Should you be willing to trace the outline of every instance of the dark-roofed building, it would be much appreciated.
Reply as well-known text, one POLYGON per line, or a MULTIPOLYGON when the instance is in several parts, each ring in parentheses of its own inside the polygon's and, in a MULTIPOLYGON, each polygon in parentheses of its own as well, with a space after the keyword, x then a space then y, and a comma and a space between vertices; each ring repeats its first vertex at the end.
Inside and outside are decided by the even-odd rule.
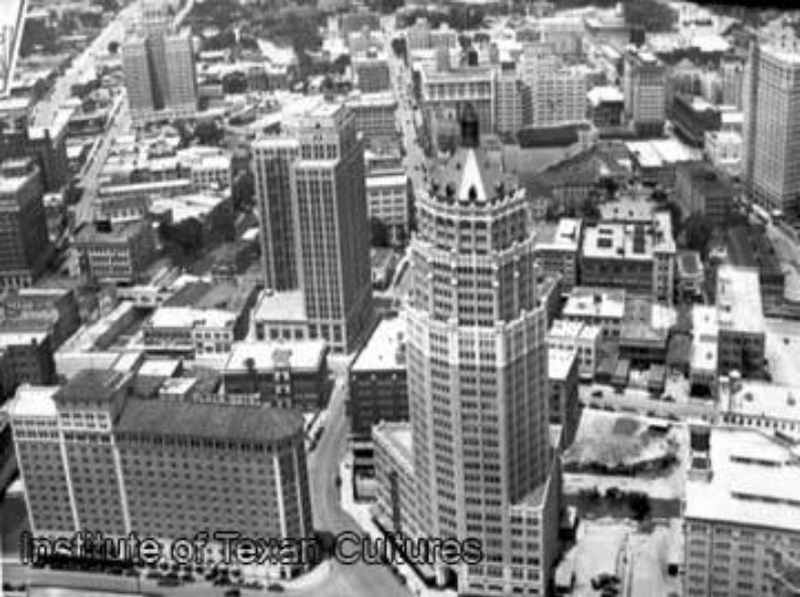
MULTIPOLYGON (((299 412, 279 408, 203 403, 163 399, 142 399, 133 394, 130 375, 106 370, 84 370, 59 389, 25 386, 19 390, 9 410, 25 488, 30 527, 33 533, 70 534, 83 529, 121 536, 133 533, 169 542, 181 537, 192 538, 202 531, 230 531, 249 536, 297 539, 289 544, 298 554, 279 567, 283 577, 292 577, 310 566, 313 530, 304 442, 303 417, 299 412)), ((203 552, 207 562, 220 559, 220 545, 212 540, 203 552)))
POLYGON ((674 97, 672 103, 669 107, 667 113, 679 136, 686 142, 696 147, 702 147, 704 143, 705 133, 711 131, 718 131, 722 126, 720 109, 701 97, 678 93, 674 97))
POLYGON ((716 225, 723 225, 728 219, 733 209, 734 197, 734 189, 730 181, 714 169, 710 164, 701 161, 679 164, 676 169, 675 189, 679 204, 685 214, 701 213, 705 215, 716 225))

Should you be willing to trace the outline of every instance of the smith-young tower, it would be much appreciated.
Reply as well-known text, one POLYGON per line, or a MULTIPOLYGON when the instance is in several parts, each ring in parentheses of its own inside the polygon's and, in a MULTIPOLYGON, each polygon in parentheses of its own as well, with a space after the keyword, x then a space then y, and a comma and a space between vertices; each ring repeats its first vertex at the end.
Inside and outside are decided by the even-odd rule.
MULTIPOLYGON (((448 163, 432 172, 432 188, 417 201, 418 232, 411 243, 410 264, 412 287, 404 311, 407 327, 408 383, 418 530, 437 537, 480 538, 485 558, 481 563, 456 567, 459 594, 502 595, 544 595, 554 550, 558 521, 558 475, 548 437, 546 314, 538 293, 530 209, 524 193, 504 171, 501 164, 479 148, 476 132, 464 126, 463 145, 448 163)), ((440 582, 446 575, 444 566, 438 567, 440 582)))

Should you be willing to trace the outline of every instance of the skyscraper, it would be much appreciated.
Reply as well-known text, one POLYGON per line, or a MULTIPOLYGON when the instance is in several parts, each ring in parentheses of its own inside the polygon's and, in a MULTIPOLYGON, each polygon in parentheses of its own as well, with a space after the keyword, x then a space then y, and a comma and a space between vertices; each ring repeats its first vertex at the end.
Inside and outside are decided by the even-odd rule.
POLYGON ((369 250, 370 234, 366 200, 363 144, 356 134, 354 113, 342 104, 320 103, 311 107, 289 124, 286 136, 265 138, 253 143, 253 169, 261 222, 262 256, 266 286, 275 290, 302 289, 310 337, 326 339, 335 352, 349 352, 372 319, 371 271, 369 250))
MULTIPOLYGON (((412 287, 404 312, 407 335, 407 371, 416 501, 416 530, 430 536, 459 539, 478 538, 482 544, 485 558, 479 563, 464 563, 449 569, 456 575, 459 593, 488 595, 545 594, 556 543, 559 485, 558 467, 549 444, 546 311, 538 291, 530 208, 523 189, 483 149, 472 147, 459 149, 445 166, 432 172, 432 191, 421 195, 418 204, 419 233, 411 243, 410 264, 412 287)), ((447 577, 448 567, 438 564, 437 575, 441 581, 447 577)))
POLYGON ((143 124, 155 120, 179 118, 193 116, 197 108, 197 93, 195 68, 192 44, 189 31, 179 32, 174 30, 171 23, 172 19, 163 3, 157 3, 150 0, 142 0, 139 20, 135 29, 123 44, 122 59, 131 113, 134 123, 143 124))
POLYGON ((299 142, 293 137, 269 137, 254 142, 251 148, 256 197, 260 216, 260 232, 262 267, 265 279, 265 286, 276 291, 292 290, 298 287, 297 268, 295 252, 292 200, 291 169, 294 162, 299 157, 299 142))
POLYGON ((354 114, 343 105, 326 103, 314 108, 300 119, 297 135, 300 147, 300 158, 294 162, 291 173, 292 198, 298 277, 304 296, 311 337, 321 337, 328 341, 335 351, 349 352, 373 317, 370 256, 369 252, 370 234, 367 214, 363 142, 357 138, 354 114))
POLYGON ((43 195, 43 185, 41 172, 32 158, 8 159, 0 165, 0 288, 28 287, 43 271, 50 253, 45 210, 42 199, 43 195))
POLYGON ((751 46, 746 69, 743 100, 745 115, 743 135, 744 147, 745 178, 751 200, 766 208, 794 212, 800 209, 800 53, 795 48, 760 43, 753 41, 751 46))
POLYGON ((626 53, 624 62, 623 85, 625 108, 625 112, 629 122, 633 127, 637 134, 644 136, 658 136, 662 134, 666 116, 666 85, 665 68, 654 55, 648 52, 631 50, 626 53))

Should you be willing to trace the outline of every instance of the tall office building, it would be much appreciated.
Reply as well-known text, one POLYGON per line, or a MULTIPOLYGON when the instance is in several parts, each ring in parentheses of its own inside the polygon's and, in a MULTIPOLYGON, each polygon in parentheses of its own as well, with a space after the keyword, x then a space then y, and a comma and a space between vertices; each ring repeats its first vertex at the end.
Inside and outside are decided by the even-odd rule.
POLYGON ((141 125, 151 121, 189 117, 195 114, 197 107, 197 88, 193 48, 189 31, 180 32, 173 29, 171 16, 167 12, 165 4, 142 0, 138 23, 122 47, 122 61, 131 113, 134 123, 141 125))
POLYGON ((334 351, 350 352, 373 318, 370 257, 369 252, 370 234, 367 213, 363 142, 357 137, 354 114, 343 105, 326 103, 318 106, 303 116, 298 123, 297 137, 300 145, 300 157, 293 165, 291 173, 292 197, 298 280, 303 293, 311 338, 320 337, 328 341, 334 351))
POLYGON ((625 112, 629 122, 638 135, 647 136, 658 136, 662 134, 666 116, 666 73, 664 65, 652 54, 648 52, 631 50, 626 53, 624 61, 623 84, 625 112))
POLYGON ((287 136, 261 139, 253 145, 253 167, 261 219, 265 277, 267 285, 277 290, 302 289, 310 337, 325 339, 336 352, 350 352, 372 319, 371 271, 369 249, 370 236, 366 196, 363 142, 357 137, 354 113, 341 103, 320 103, 310 108, 287 126, 287 136))
POLYGON ((296 139, 288 137, 271 137, 256 141, 251 146, 255 191, 260 219, 260 232, 262 267, 266 288, 281 291, 294 289, 298 287, 292 202, 291 167, 299 155, 299 143, 296 139))
POLYGON ((765 208, 797 213, 800 208, 800 51, 793 48, 752 42, 746 69, 744 88, 744 101, 745 120, 743 132, 744 144, 745 179, 751 199, 765 208))
POLYGON ((524 192, 498 163, 468 138, 469 148, 460 148, 447 165, 431 173, 432 191, 421 196, 418 203, 419 234, 412 240, 410 255, 411 292, 404 310, 407 336, 407 374, 415 502, 408 531, 443 538, 479 538, 485 558, 479 563, 465 562, 449 568, 440 562, 436 565, 439 582, 455 573, 459 593, 487 595, 545 595, 557 543, 560 479, 557 461, 550 446, 548 421, 547 324, 545 307, 538 293, 530 208, 524 192))
POLYGON ((31 286, 44 269, 50 253, 45 210, 43 202, 43 185, 41 171, 32 158, 6 159, 0 166, 0 287, 5 289, 31 286))
MULTIPOLYGON (((132 533, 156 538, 166 544, 180 537, 193 538, 199 532, 229 531, 252 537, 303 538, 312 536, 312 519, 307 477, 302 416, 295 412, 271 407, 195 403, 166 399, 137 398, 130 375, 108 370, 83 370, 63 386, 20 386, 9 410, 18 462, 24 485, 31 532, 37 536, 68 536, 78 531, 102 532, 105 536, 121 537, 132 533)), ((284 576, 293 576, 308 566, 287 562, 279 572, 284 576)), ((205 557, 219 559, 219 547, 212 538, 205 557)))

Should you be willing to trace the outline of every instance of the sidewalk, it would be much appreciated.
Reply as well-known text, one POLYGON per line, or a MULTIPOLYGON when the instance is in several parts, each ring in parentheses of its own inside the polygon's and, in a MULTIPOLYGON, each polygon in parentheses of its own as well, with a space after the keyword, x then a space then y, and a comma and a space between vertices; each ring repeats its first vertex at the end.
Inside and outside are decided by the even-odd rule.
MULTIPOLYGON (((341 492, 340 496, 342 509, 352 516, 364 532, 372 539, 382 538, 383 534, 373 521, 370 512, 370 505, 355 503, 352 487, 352 455, 348 454, 340 464, 341 492)), ((400 562, 395 565, 398 571, 406 580, 406 585, 412 595, 419 597, 456 597, 457 593, 452 590, 441 590, 428 587, 411 566, 405 562, 400 562)))

